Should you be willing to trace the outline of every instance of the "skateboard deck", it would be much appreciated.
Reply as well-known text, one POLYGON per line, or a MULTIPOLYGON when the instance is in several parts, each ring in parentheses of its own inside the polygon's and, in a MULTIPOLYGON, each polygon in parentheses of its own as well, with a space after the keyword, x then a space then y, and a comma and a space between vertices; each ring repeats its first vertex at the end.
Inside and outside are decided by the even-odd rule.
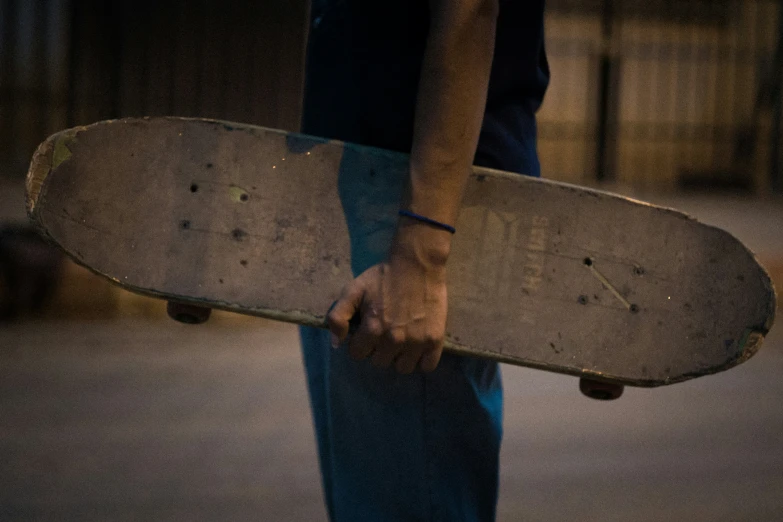
MULTIPOLYGON (((60 132, 47 139, 34 155, 27 180, 28 213, 41 232, 76 261, 130 291, 163 299, 313 326, 323 326, 326 311, 362 264, 382 260, 391 237, 407 175, 407 155, 237 123, 183 118, 145 118, 101 122, 60 132)), ((649 387, 670 384, 732 368, 754 355, 771 326, 775 310, 775 291, 769 277, 750 251, 726 231, 700 223, 683 213, 600 191, 475 167, 468 182, 448 264, 449 304, 446 351, 615 383, 649 387)))

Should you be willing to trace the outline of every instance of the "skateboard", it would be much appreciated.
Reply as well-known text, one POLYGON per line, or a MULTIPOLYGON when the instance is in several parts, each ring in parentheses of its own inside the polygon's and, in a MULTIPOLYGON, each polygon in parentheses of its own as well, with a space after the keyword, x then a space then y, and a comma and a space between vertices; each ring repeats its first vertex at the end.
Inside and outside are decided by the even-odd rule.
MULTIPOLYGON (((127 290, 204 310, 213 308, 323 328, 325 315, 343 287, 363 266, 383 259, 398 218, 399 201, 407 183, 407 155, 238 123, 186 118, 143 118, 107 121, 59 132, 39 146, 27 176, 27 213, 42 234, 79 263, 127 290)), ((445 347, 446 351, 587 378, 598 383, 647 387, 666 385, 726 370, 747 360, 758 350, 774 319, 776 295, 768 274, 744 245, 726 231, 701 223, 680 212, 596 190, 476 167, 469 178, 448 264, 449 312, 445 347)), ((192 313, 179 318, 197 323, 207 317, 192 313)))

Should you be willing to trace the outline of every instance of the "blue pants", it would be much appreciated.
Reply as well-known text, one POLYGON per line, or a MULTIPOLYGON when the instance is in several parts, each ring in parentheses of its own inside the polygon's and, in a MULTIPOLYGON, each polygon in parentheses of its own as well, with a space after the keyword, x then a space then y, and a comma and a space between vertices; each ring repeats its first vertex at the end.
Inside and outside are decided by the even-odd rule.
MULTIPOLYGON (((332 521, 494 521, 498 487, 498 462, 502 431, 502 387, 497 363, 445 354, 434 373, 402 376, 391 370, 375 369, 368 361, 354 362, 343 349, 333 350, 326 330, 301 328, 301 341, 317 440, 326 504, 332 521)), ((319 14, 310 35, 303 133, 409 152, 420 61, 416 49, 366 55, 364 46, 346 38, 364 25, 347 23, 343 12, 335 11, 319 14)), ((488 104, 476 162, 488 166, 537 175, 539 168, 535 150, 535 103, 507 104, 502 101, 488 104)), ((385 258, 396 223, 367 223, 362 217, 360 200, 368 196, 352 194, 351 168, 342 168, 339 181, 341 198, 351 238, 352 268, 355 276, 385 258)), ((393 190, 371 195, 369 203, 399 206, 399 194, 393 190)))
POLYGON ((498 457, 501 437, 502 395, 498 365, 446 354, 436 371, 430 374, 397 375, 393 370, 377 370, 367 361, 355 362, 342 350, 332 351, 327 331, 302 327, 301 335, 327 508, 331 519, 338 521, 473 521, 494 519, 498 481, 498 457))

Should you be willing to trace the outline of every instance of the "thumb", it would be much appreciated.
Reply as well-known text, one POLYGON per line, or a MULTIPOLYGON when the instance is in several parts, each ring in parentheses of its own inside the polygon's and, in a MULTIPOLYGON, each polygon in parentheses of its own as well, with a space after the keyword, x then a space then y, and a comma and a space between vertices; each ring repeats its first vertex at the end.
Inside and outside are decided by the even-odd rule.
POLYGON ((345 339, 349 332, 350 324, 351 319, 355 316, 358 311, 364 296, 364 287, 357 278, 344 287, 341 296, 332 306, 326 317, 326 324, 332 335, 332 344, 333 348, 337 348, 341 342, 345 339))

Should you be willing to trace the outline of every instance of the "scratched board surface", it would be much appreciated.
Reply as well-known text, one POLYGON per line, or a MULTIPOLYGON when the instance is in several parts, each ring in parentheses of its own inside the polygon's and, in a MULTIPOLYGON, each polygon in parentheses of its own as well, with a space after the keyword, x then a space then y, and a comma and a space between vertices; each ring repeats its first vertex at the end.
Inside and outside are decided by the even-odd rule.
MULTIPOLYGON (((42 231, 79 262, 132 291, 309 325, 321 325, 327 309, 354 274, 383 259, 393 232, 407 171, 406 155, 251 126, 208 120, 164 118, 117 120, 64 131, 48 139, 35 154, 28 178, 28 210, 42 231)), ((775 293, 766 273, 742 243, 720 229, 701 224, 681 213, 598 191, 476 167, 468 183, 448 265, 449 291, 448 349, 537 368, 646 386, 667 384, 729 368, 753 355, 771 326, 775 308, 775 293)))

